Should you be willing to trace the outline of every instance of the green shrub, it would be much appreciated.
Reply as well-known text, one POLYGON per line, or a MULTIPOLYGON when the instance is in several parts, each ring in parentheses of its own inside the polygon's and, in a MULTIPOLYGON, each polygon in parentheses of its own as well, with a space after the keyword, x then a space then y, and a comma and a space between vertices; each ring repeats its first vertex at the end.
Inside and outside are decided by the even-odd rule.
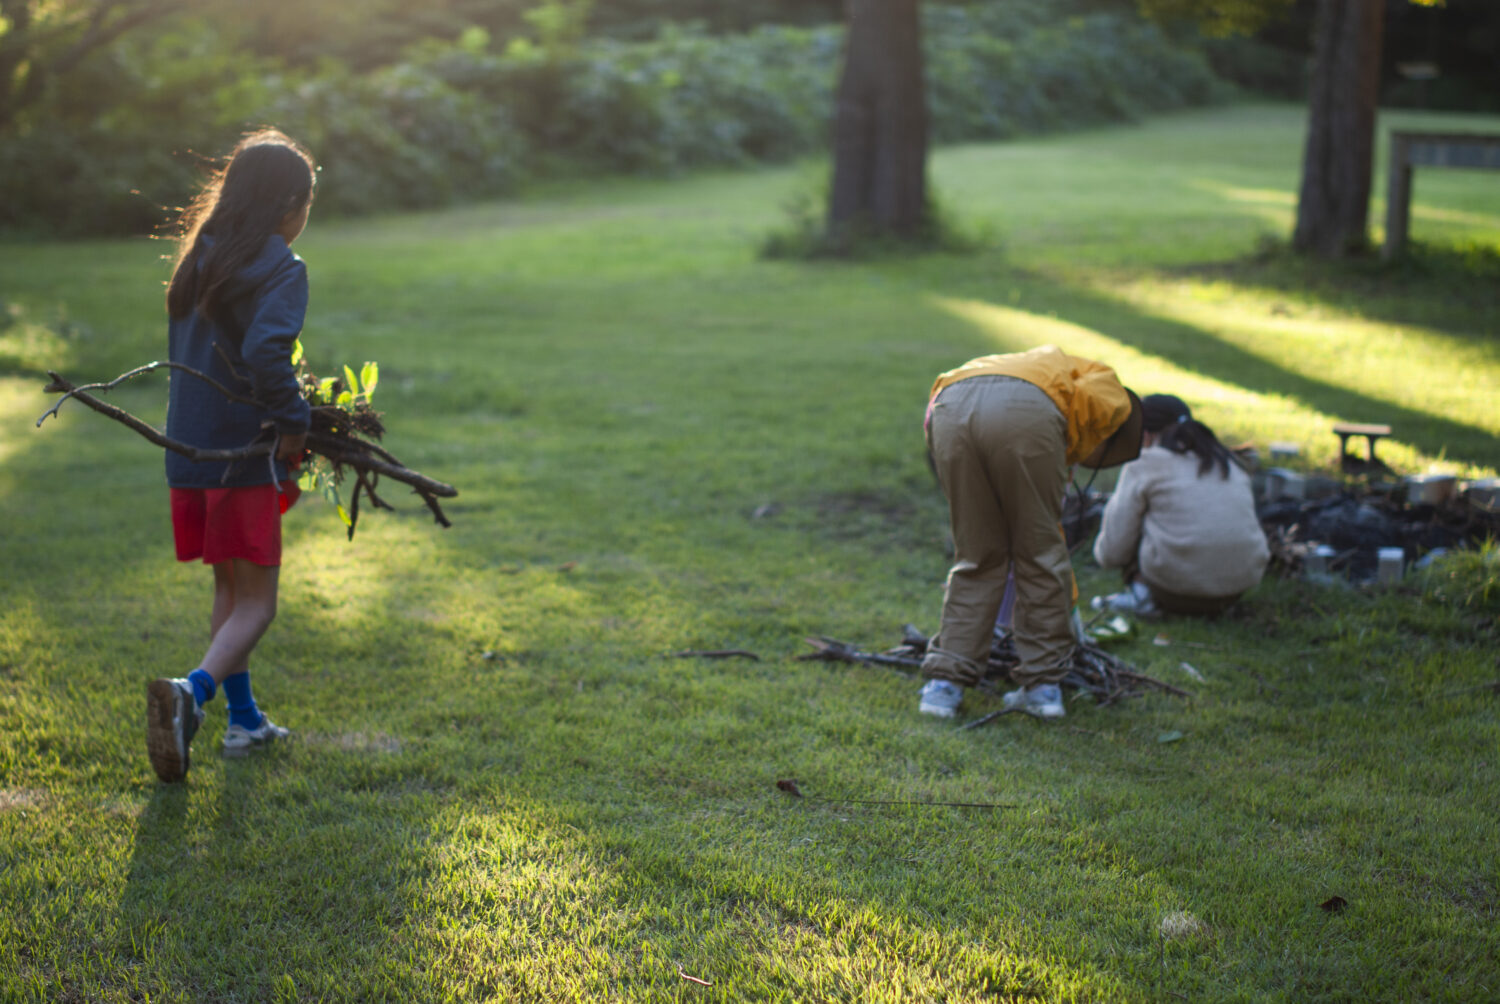
MULTIPOLYGON (((538 41, 514 40, 501 52, 490 51, 488 34, 476 28, 453 42, 418 42, 399 63, 359 73, 336 61, 293 73, 262 57, 227 54, 210 24, 191 22, 134 47, 119 46, 56 96, 54 107, 0 146, 0 227, 67 233, 147 231, 190 192, 196 159, 185 151, 222 152, 246 128, 274 124, 308 144, 323 165, 319 209, 347 214, 421 207, 505 193, 529 173, 560 167, 593 172, 670 172, 688 168, 785 160, 826 146, 843 43, 842 28, 767 27, 722 37, 673 25, 648 41, 577 37, 576 32, 542 31, 538 41), (115 100, 102 115, 96 110, 100 93, 115 100)), ((932 138, 937 142, 983 140, 1118 120, 1218 99, 1227 92, 1198 51, 1175 45, 1152 25, 1123 14, 1066 15, 1071 6, 931 5, 925 9, 924 35, 932 138)))
POLYGON ((1500 622, 1500 544, 1492 540, 1477 550, 1453 551, 1435 558, 1419 575, 1418 584, 1426 596, 1439 603, 1462 607, 1493 616, 1500 622))
POLYGON ((349 214, 445 204, 456 199, 496 195, 513 190, 527 162, 527 141, 513 126, 506 109, 475 94, 455 89, 420 65, 405 62, 361 77, 342 70, 327 71, 285 93, 269 110, 268 119, 310 146, 323 167, 318 196, 320 209, 349 214))

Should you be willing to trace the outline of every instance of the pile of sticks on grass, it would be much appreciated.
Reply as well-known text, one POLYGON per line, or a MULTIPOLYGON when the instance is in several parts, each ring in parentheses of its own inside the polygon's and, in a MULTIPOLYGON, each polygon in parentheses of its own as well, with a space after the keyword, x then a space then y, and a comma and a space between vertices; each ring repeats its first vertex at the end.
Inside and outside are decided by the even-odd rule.
MULTIPOLYGON (((1084 643, 1075 647, 1063 685, 1090 694, 1099 705, 1110 705, 1149 688, 1182 697, 1190 697, 1189 692, 1148 676, 1096 645, 1084 643)), ((930 639, 914 626, 904 625, 902 644, 880 653, 865 652, 845 643, 826 637, 810 637, 805 639, 816 651, 798 656, 798 660, 816 660, 884 666, 914 678, 929 645, 930 639)), ((980 689, 992 694, 1000 693, 999 684, 1012 681, 1012 672, 1020 663, 1010 633, 997 629, 987 664, 986 678, 978 685, 980 689)))
MULTIPOLYGON (((337 407, 314 405, 306 445, 310 451, 327 459, 339 477, 346 466, 353 472, 356 482, 350 503, 349 535, 352 540, 361 493, 378 509, 394 509, 375 493, 381 476, 407 485, 423 500, 440 526, 451 526, 438 500, 457 496, 456 488, 403 466, 399 459, 367 437, 379 437, 384 431, 374 411, 355 417, 337 407)), ((47 371, 51 381, 44 391, 63 395, 36 421, 38 427, 49 417, 55 417, 63 403, 72 399, 128 427, 156 445, 197 461, 247 461, 264 456, 270 464, 276 441, 265 438, 236 449, 200 449, 172 439, 139 418, 94 396, 90 391, 106 392, 130 379, 164 368, 177 369, 210 384, 230 401, 255 404, 197 370, 178 363, 158 361, 135 368, 107 382, 76 386, 55 371, 47 371)))

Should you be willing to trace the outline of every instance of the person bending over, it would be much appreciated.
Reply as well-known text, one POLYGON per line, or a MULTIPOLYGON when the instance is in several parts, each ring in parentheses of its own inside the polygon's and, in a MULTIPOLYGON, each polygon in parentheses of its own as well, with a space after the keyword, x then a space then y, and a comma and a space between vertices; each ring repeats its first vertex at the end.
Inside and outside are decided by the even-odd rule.
POLYGON ((982 680, 1008 575, 1013 569, 1017 592, 1012 635, 1020 663, 1012 675, 1020 687, 1005 696, 1005 706, 1049 719, 1064 715, 1060 686, 1076 642, 1071 615, 1077 592, 1060 518, 1071 463, 1097 468, 1125 463, 1141 451, 1141 401, 1121 384, 1111 367, 1067 354, 1050 344, 1022 353, 983 356, 939 376, 932 387, 925 425, 929 456, 948 502, 955 555, 946 586, 939 633, 931 642, 921 669, 928 678, 920 694, 919 711, 946 717, 955 715, 966 688, 982 680))
POLYGON ((1102 567, 1124 569, 1127 590, 1093 600, 1095 609, 1109 609, 1149 616, 1162 612, 1192 615, 1214 615, 1224 610, 1261 579, 1269 559, 1268 545, 1256 514, 1250 477, 1208 427, 1192 418, 1189 407, 1177 396, 1158 394, 1143 398, 1145 444, 1138 459, 1123 467, 1117 488, 1105 507, 1093 554, 1102 567))

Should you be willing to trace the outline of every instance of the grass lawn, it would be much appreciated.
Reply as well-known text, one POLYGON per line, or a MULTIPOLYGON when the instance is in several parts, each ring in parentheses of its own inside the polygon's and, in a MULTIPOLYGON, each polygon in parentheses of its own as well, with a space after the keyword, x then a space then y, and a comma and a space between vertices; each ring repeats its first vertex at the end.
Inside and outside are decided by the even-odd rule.
MULTIPOLYGON (((946 509, 921 460, 919 419, 933 375, 976 355, 1050 342, 1112 363, 1137 390, 1178 392, 1228 441, 1297 441, 1310 468, 1333 462, 1335 420, 1391 422, 1381 455, 1402 470, 1494 475, 1500 448, 1500 174, 1418 171, 1411 262, 1303 268, 1266 241, 1290 232, 1303 123, 1297 108, 1249 106, 1157 119, 1142 126, 937 152, 932 170, 946 206, 996 229, 997 246, 977 254, 849 264, 762 263, 754 248, 808 175, 798 169, 568 186, 515 201, 366 221, 314 220, 297 247, 309 263, 314 298, 303 340, 315 368, 378 359, 391 449, 415 467, 461 487, 442 532, 415 498, 391 492, 399 513, 366 512, 352 544, 327 506, 311 498, 289 515, 280 615, 253 660, 258 699, 296 739, 250 761, 219 758, 223 701, 213 704, 186 784, 159 785, 143 753, 144 682, 193 668, 206 642, 210 574, 174 561, 159 451, 80 406, 40 430, 42 366, 97 380, 164 354, 162 243, 0 244, 0 541, 0 999, 8 1001, 990 1001, 1472 1001, 1500 999, 1500 730, 1496 617, 1413 588, 1364 592, 1269 580, 1223 621, 1155 624, 1120 654, 1194 697, 1150 696, 1105 710, 1075 701, 1060 725, 1007 718, 972 732, 916 714, 916 684, 887 671, 795 661, 809 633, 885 648, 908 620, 935 629, 946 567, 946 509), (671 658, 681 649, 753 649, 761 661, 671 658), (995 809, 860 804, 847 799, 997 803, 995 809)), ((160 421, 166 380, 151 376, 111 395, 116 404, 160 421)), ((1496 131, 1500 120, 1402 114, 1382 123, 1496 131)), ((1077 561, 1086 597, 1114 583, 1077 561)))

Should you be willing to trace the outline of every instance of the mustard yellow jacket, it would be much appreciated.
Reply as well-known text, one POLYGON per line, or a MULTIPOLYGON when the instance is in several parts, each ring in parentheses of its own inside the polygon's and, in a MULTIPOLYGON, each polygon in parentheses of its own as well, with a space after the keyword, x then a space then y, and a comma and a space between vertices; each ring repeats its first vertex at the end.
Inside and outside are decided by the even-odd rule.
POLYGON ((1025 352, 982 356, 937 376, 929 400, 953 383, 976 376, 1000 375, 1018 378, 1035 385, 1045 392, 1067 420, 1067 464, 1074 464, 1088 457, 1128 419, 1131 409, 1129 396, 1112 368, 1085 358, 1069 356, 1053 345, 1044 345, 1025 352))

